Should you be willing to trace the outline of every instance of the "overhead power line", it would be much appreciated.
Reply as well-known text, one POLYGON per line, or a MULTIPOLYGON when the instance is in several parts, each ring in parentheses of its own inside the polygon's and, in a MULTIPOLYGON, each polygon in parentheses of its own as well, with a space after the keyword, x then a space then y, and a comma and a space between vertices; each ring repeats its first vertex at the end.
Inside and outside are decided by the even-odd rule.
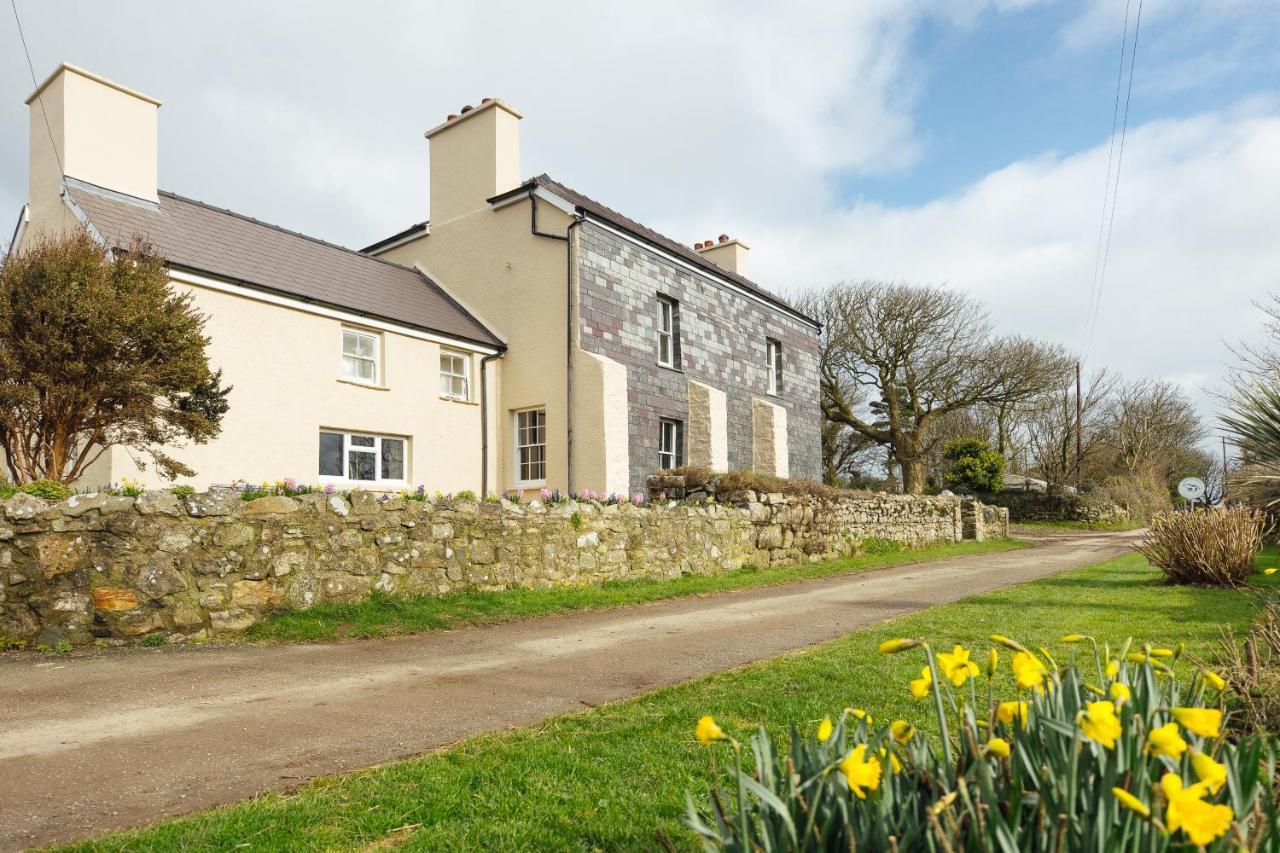
MULTIPOLYGON (((33 87, 33 92, 39 86, 23 29, 18 9, 15 0, 10 0, 20 41, 26 58, 33 87)), ((43 97, 37 99, 40 106, 42 116, 55 158, 58 164, 60 174, 65 178, 65 171, 46 111, 43 97)))
POLYGON ((1139 0, 1130 52, 1128 78, 1124 109, 1115 168, 1114 181, 1111 191, 1111 207, 1107 222, 1106 234, 1103 249, 1102 258, 1097 277, 1097 286, 1090 312, 1091 318, 1086 339, 1082 360, 1086 360, 1091 349, 1100 315, 1113 232, 1121 173, 1128 125, 1136 59, 1144 0, 1139 0))

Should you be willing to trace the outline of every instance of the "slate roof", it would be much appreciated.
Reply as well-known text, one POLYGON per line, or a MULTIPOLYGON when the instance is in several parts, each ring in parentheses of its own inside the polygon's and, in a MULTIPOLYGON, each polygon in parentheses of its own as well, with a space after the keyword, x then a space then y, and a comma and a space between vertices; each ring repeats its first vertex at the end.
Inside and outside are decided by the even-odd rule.
POLYGON ((158 206, 76 181, 68 181, 68 195, 92 225, 113 247, 128 248, 137 236, 145 239, 169 264, 226 278, 242 284, 480 344, 503 348, 503 343, 432 280, 415 270, 168 192, 160 192, 158 206))

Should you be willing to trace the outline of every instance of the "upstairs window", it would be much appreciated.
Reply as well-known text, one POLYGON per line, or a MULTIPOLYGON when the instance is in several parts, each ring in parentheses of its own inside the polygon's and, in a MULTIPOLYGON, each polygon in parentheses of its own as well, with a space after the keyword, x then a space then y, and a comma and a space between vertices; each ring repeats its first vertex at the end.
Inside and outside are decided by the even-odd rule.
POLYGON ((402 438, 321 430, 319 437, 319 473, 321 477, 357 482, 402 483, 406 481, 406 440, 402 438))
POLYGON ((342 329, 342 377, 348 380, 373 385, 379 384, 379 366, 381 343, 380 335, 351 329, 342 329))
POLYGON ((440 396, 455 400, 466 401, 470 399, 469 392, 470 358, 467 354, 442 350, 440 357, 440 396))
POLYGON ((658 363, 662 366, 680 370, 680 330, 679 303, 673 298, 663 295, 658 295, 657 303, 658 363))
POLYGON ((541 485, 546 481, 546 450, 545 409, 539 408, 515 412, 516 442, 516 478, 520 486, 541 485))
POLYGON ((766 339, 766 357, 767 393, 771 395, 780 395, 782 391, 782 348, 780 342, 773 339, 766 339))
POLYGON ((674 419, 662 418, 659 422, 659 468, 665 470, 677 468, 683 466, 683 422, 674 419))

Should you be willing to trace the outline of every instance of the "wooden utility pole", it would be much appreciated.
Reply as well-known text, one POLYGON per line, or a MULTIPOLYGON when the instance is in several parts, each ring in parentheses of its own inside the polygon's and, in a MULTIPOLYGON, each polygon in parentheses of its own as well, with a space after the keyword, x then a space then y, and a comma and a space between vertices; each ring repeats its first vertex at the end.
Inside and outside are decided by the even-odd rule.
POLYGON ((1221 439, 1222 443, 1222 479, 1220 499, 1220 503, 1225 505, 1227 494, 1228 468, 1227 440, 1224 434, 1221 439))
POLYGON ((1075 378, 1076 382, 1075 395, 1076 410, 1075 415, 1075 476, 1077 492, 1082 492, 1081 466, 1082 446, 1082 407, 1081 384, 1081 366, 1078 360, 1075 365, 1075 378))

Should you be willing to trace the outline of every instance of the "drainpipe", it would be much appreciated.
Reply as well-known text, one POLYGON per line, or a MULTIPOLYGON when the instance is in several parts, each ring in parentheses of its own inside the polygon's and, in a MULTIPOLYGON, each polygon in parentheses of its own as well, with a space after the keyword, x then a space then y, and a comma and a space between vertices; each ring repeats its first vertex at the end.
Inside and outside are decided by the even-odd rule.
POLYGON ((482 438, 481 444, 482 450, 481 470, 482 474, 482 486, 480 495, 482 499, 488 495, 488 481, 489 477, 488 456, 488 421, 487 376, 486 367, 489 361, 499 358, 503 353, 497 353, 482 357, 479 367, 480 381, 481 426, 482 438))
POLYGON ((575 339, 574 288, 574 249, 573 232, 586 219, 581 213, 577 214, 566 230, 564 235, 541 231, 537 227, 537 206, 536 185, 530 185, 528 195, 531 204, 530 217, 530 229, 533 236, 563 241, 566 245, 566 467, 566 492, 573 493, 573 449, 574 443, 573 412, 573 355, 575 339))

